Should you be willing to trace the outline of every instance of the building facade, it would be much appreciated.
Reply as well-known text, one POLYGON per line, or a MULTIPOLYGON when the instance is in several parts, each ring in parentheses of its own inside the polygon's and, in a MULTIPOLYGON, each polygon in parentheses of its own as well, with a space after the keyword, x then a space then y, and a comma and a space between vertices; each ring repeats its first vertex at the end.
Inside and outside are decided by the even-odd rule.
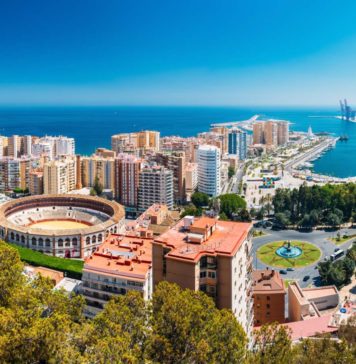
POLYGON ((74 157, 69 159, 69 157, 59 160, 51 161, 44 164, 43 171, 43 176, 44 194, 64 194, 74 190, 76 187, 76 162, 74 157))
POLYGON ((220 170, 221 164, 220 149, 217 147, 209 145, 200 145, 197 151, 198 175, 198 187, 199 191, 207 194, 214 197, 219 195, 221 191, 220 170))
POLYGON ((254 325, 258 326, 263 324, 275 322, 284 323, 285 321, 285 298, 286 292, 283 280, 278 271, 266 269, 264 270, 253 270, 253 289, 254 311, 254 325))
POLYGON ((140 170, 139 179, 138 202, 139 210, 144 211, 148 209, 152 205, 156 203, 168 205, 166 206, 170 209, 174 208, 173 207, 173 172, 167 169, 162 166, 147 166, 140 170))
POLYGON ((232 128, 229 132, 228 137, 228 153, 233 155, 237 155, 240 160, 245 160, 247 156, 247 133, 236 128, 232 128))
POLYGON ((146 300, 151 298, 153 286, 152 281, 152 269, 151 238, 137 238, 130 236, 111 234, 105 241, 90 257, 85 260, 82 276, 82 293, 86 301, 85 315, 88 317, 93 317, 104 308, 104 305, 115 295, 123 295, 132 290, 139 291, 146 300))
POLYGON ((133 155, 119 153, 115 161, 115 196, 118 201, 123 205, 127 207, 138 207, 138 198, 139 180, 142 160, 133 155))
POLYGON ((204 292, 214 300, 218 309, 227 308, 231 310, 239 321, 249 337, 251 338, 253 322, 252 277, 252 255, 251 224, 247 223, 227 222, 204 217, 197 219, 191 216, 187 216, 175 226, 154 240, 152 253, 153 271, 153 282, 154 286, 163 280, 175 283, 182 287, 204 292))

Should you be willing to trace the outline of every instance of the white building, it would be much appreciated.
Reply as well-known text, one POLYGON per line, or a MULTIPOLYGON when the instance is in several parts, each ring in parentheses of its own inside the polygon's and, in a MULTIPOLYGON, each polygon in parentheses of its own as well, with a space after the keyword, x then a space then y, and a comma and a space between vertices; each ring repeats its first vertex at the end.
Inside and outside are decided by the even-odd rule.
POLYGON ((197 152, 198 172, 198 190, 211 196, 218 196, 221 191, 221 181, 220 170, 221 166, 220 155, 220 149, 214 146, 208 145, 200 145, 197 152))
POLYGON ((46 136, 41 138, 33 145, 32 149, 32 153, 37 156, 44 155, 42 154, 48 155, 52 159, 61 156, 71 156, 75 155, 75 142, 74 138, 70 138, 65 136, 46 136))

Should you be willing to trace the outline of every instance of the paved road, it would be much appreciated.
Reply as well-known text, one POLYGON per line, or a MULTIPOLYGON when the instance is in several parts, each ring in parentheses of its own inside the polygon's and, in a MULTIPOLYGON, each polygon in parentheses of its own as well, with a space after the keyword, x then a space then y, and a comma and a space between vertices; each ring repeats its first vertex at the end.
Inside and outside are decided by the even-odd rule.
MULTIPOLYGON (((273 231, 271 230, 263 230, 267 235, 253 239, 253 245, 254 265, 256 269, 265 269, 267 266, 257 259, 256 252, 259 247, 267 243, 275 241, 296 240, 309 242, 316 245, 321 249, 322 253, 321 259, 324 259, 325 256, 329 256, 333 253, 337 246, 327 239, 336 235, 336 233, 323 231, 303 232, 292 230, 273 231)), ((299 281, 301 287, 305 287, 312 283, 318 285, 318 271, 316 268, 317 262, 309 266, 301 268, 297 268, 292 272, 288 272, 284 275, 282 275, 283 279, 294 279, 299 281), (302 278, 308 275, 311 277, 308 281, 304 282, 302 278)), ((340 249, 345 250, 352 245, 352 241, 339 245, 340 249)), ((342 229, 341 233, 355 234, 355 229, 342 229)), ((270 265, 269 268, 273 268, 270 265)), ((279 270, 281 268, 275 268, 279 270)))

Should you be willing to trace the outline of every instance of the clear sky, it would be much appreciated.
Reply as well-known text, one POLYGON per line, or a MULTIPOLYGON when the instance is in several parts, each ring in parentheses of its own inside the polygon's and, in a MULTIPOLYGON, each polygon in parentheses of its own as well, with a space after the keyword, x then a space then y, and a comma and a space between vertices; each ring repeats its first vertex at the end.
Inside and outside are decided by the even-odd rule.
POLYGON ((336 105, 339 98, 346 97, 356 105, 356 1, 330 0, 128 0, 30 0, 3 0, 0 5, 0 104, 138 105, 230 105, 234 106, 265 105, 336 105))

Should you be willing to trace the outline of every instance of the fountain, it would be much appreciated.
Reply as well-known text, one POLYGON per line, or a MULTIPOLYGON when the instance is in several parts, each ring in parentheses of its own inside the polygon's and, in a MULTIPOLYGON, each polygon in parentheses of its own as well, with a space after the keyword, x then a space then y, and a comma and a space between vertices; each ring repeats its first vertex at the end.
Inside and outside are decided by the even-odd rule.
POLYGON ((302 249, 296 246, 292 246, 291 243, 291 241, 287 241, 282 245, 284 246, 280 247, 276 250, 276 254, 284 258, 295 258, 301 255, 303 251, 302 250, 302 249))

